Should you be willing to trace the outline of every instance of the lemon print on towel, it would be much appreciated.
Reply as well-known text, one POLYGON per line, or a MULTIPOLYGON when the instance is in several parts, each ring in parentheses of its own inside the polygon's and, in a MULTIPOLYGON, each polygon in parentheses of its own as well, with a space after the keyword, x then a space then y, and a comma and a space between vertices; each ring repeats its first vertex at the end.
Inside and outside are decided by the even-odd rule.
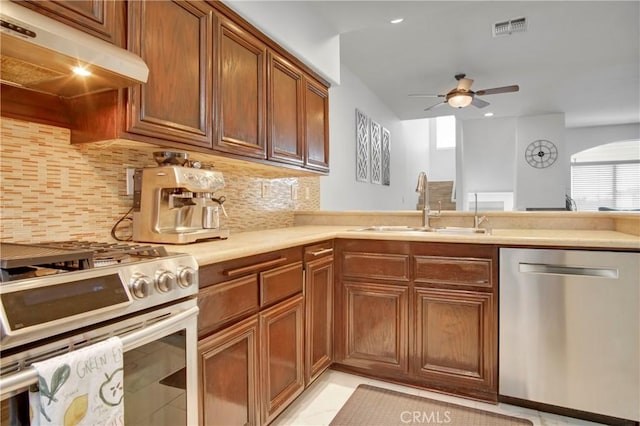
POLYGON ((123 368, 118 368, 110 374, 105 373, 105 380, 100 387, 99 396, 103 403, 109 406, 114 407, 120 404, 124 396, 123 387, 123 368))
POLYGON ((65 412, 64 419, 64 426, 74 426, 78 425, 85 416, 87 412, 88 406, 88 394, 83 394, 73 399, 69 406, 67 408, 65 412))

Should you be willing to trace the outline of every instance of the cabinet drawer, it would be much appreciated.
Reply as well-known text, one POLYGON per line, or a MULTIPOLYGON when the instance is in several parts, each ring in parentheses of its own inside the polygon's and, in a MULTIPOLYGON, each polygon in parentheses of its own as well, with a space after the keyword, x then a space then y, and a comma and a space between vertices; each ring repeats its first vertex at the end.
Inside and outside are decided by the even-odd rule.
POLYGON ((416 284, 424 283, 435 284, 433 283, 492 288, 491 275, 491 269, 492 265, 490 259, 458 258, 434 256, 414 256, 414 275, 416 284))
POLYGON ((243 276, 255 275, 261 272, 302 260, 302 251, 300 247, 294 247, 286 249, 254 255, 206 265, 199 269, 200 283, 200 288, 226 281, 239 278, 243 276))
POLYGON ((409 281, 409 256, 401 254, 363 253, 359 252, 344 252, 342 262, 342 273, 344 277, 357 278, 405 281, 409 281))
POLYGON ((198 304, 200 311, 198 317, 198 330, 199 336, 203 336, 208 333, 220 328, 224 325, 248 315, 258 312, 258 282, 256 274, 250 276, 207 287, 199 292, 198 299, 198 304))
POLYGON ((284 299, 297 293, 302 292, 303 283, 302 276, 302 262, 297 262, 293 264, 284 266, 260 273, 260 307, 265 306, 284 299))
POLYGON ((333 248, 333 241, 326 241, 324 242, 305 247, 304 250, 304 261, 307 262, 320 258, 327 256, 332 256, 334 251, 333 248))

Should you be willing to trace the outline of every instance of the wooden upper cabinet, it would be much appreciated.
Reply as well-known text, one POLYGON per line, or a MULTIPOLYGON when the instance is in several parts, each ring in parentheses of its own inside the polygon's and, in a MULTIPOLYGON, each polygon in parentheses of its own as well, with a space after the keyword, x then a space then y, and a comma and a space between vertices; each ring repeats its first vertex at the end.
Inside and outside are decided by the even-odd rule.
POLYGON ((102 39, 113 44, 123 47, 125 46, 125 2, 118 0, 68 0, 64 1, 52 0, 12 0, 15 2, 53 19, 102 39))
POLYGON ((265 44, 248 32, 220 14, 218 21, 216 36, 218 49, 216 71, 214 75, 215 86, 216 130, 213 146, 215 150, 247 157, 266 159, 266 56, 267 48, 265 44))
POLYGON ((129 30, 130 34, 129 49, 140 56, 150 68, 148 82, 129 89, 129 103, 127 107, 127 132, 207 147, 211 147, 212 134, 211 87, 212 27, 213 11, 202 3, 178 1, 129 1, 129 30))
POLYGON ((305 132, 305 167, 316 171, 325 172, 329 172, 329 119, 328 92, 327 88, 309 79, 305 79, 305 110, 304 114, 305 132))
POLYGON ((268 92, 269 106, 268 151, 268 159, 302 166, 304 162, 303 137, 303 76, 302 71, 274 52, 269 52, 269 88, 268 92))

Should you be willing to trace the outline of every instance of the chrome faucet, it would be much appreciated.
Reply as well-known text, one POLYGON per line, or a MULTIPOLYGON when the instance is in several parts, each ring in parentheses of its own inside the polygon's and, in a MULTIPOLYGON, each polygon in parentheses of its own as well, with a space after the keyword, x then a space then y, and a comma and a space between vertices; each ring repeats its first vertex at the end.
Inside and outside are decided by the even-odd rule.
POLYGON ((479 228, 479 225, 483 223, 484 221, 488 221, 488 219, 486 216, 478 217, 478 200, 477 193, 478 192, 474 193, 474 228, 479 228))
POLYGON ((422 226, 426 228, 430 228, 430 217, 439 217, 440 212, 435 214, 430 212, 428 180, 426 173, 423 171, 419 173, 416 191, 419 195, 417 206, 417 210, 422 210, 423 213, 422 218, 422 226))

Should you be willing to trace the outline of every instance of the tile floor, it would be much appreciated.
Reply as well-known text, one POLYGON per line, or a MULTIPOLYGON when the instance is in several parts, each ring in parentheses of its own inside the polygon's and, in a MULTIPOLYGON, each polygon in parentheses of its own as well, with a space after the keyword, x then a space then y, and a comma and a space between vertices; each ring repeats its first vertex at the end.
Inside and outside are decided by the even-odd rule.
POLYGON ((327 370, 291 405, 271 424, 275 426, 299 426, 328 425, 338 411, 347 400, 358 385, 366 384, 430 398, 523 418, 531 420, 535 426, 599 425, 595 423, 501 403, 497 405, 489 404, 399 385, 353 375, 331 370, 327 370))

